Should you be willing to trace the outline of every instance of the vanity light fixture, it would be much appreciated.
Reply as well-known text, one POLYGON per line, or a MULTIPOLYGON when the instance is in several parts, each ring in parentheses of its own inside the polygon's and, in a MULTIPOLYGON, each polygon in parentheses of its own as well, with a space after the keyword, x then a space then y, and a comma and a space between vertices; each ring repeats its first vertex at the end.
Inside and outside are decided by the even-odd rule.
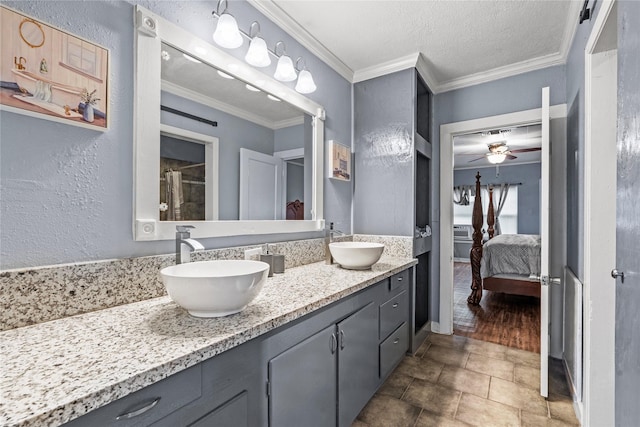
POLYGON ((287 82, 295 80, 297 78, 297 74, 292 61, 290 57, 286 53, 285 44, 280 40, 276 45, 276 54, 277 56, 278 46, 282 46, 282 53, 279 57, 277 67, 274 76, 275 79, 280 81, 287 82))
MULTIPOLYGON (((252 22, 249 34, 239 29, 235 20, 230 14, 226 13, 227 7, 227 0, 219 0, 216 9, 211 13, 218 21, 214 35, 214 41, 219 45, 226 48, 235 48, 242 45, 242 36, 251 41, 244 60, 249 64, 256 67, 266 67, 271 65, 271 55, 278 59, 276 70, 273 78, 282 82, 291 82, 299 79, 294 89, 300 93, 306 94, 314 92, 317 88, 311 74, 304 66, 300 68, 295 67, 291 58, 286 53, 283 41, 276 43, 273 51, 268 48, 265 40, 260 36, 260 24, 256 21, 252 22), (283 50, 278 54, 278 46, 283 50)), ((302 58, 298 58, 297 64, 302 58)))
POLYGON ((188 60, 195 63, 201 64, 202 62, 199 60, 185 53, 183 53, 183 57, 188 60))
POLYGON ((213 40, 222 47, 232 49, 240 47, 243 43, 242 35, 241 34, 236 21, 234 17, 226 12, 227 6, 227 0, 220 0, 217 5, 217 9, 214 13, 219 17, 217 26, 213 36, 213 40), (220 7, 224 2, 224 7, 221 13, 220 11, 220 7))
POLYGON ((296 61, 296 69, 299 70, 298 80, 295 89, 298 92, 304 94, 313 93, 317 88, 310 72, 306 68, 305 63, 300 56, 296 61), (302 61, 302 68, 299 68, 299 65, 302 61))
POLYGON ((276 102, 280 102, 281 100, 278 98, 270 94, 267 94, 267 97, 271 100, 276 102))
POLYGON ((217 69, 217 73, 222 77, 226 79, 235 79, 234 77, 222 71, 218 70, 217 69))
POLYGON ((260 35, 260 24, 255 20, 251 25, 250 30, 250 34, 251 40, 250 45, 245 57, 247 63, 256 67, 266 67, 270 65, 271 61, 265 40, 260 35), (254 28, 257 28, 254 36, 254 28))
POLYGON ((256 92, 260 92, 260 89, 257 88, 251 85, 247 84, 245 86, 249 91, 256 92))

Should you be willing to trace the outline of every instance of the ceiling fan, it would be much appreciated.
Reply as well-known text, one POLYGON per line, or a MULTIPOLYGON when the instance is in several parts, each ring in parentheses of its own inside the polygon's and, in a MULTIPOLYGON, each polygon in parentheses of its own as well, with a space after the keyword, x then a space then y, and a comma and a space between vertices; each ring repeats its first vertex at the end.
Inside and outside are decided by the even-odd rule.
POLYGON ((474 159, 470 160, 469 163, 477 161, 486 158, 490 163, 494 164, 498 164, 503 162, 507 159, 512 160, 518 157, 512 154, 516 153, 520 153, 540 151, 542 147, 527 148, 511 150, 509 148, 506 144, 506 141, 499 141, 488 144, 488 148, 489 152, 482 156, 474 159))

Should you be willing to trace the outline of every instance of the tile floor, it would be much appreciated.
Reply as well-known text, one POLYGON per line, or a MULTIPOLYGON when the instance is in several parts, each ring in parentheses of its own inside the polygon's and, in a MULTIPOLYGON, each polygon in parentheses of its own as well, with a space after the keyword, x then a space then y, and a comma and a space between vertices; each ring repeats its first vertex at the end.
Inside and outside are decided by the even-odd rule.
POLYGON ((427 427, 486 426, 559 427, 580 425, 576 419, 561 365, 552 360, 550 371, 550 397, 546 400, 539 395, 539 354, 464 337, 431 334, 415 355, 406 357, 359 415, 351 427, 427 427))

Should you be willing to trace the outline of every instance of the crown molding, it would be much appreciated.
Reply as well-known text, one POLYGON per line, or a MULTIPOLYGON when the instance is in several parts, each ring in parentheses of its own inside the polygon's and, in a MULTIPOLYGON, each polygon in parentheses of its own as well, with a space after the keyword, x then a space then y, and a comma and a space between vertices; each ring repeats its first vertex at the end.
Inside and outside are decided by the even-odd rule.
POLYGON ((517 75, 557 65, 564 65, 566 62, 566 57, 559 53, 548 55, 492 69, 485 72, 477 73, 443 82, 438 85, 434 90, 435 93, 440 93, 471 86, 517 75))
POLYGON ((364 68, 356 71, 354 73, 352 82, 355 83, 367 80, 389 74, 406 69, 415 67, 418 59, 419 53, 415 53, 388 61, 369 67, 364 68))
POLYGON ((420 53, 417 59, 416 69, 420 75, 427 85, 430 91, 434 94, 438 93, 437 91, 439 87, 437 80, 431 71, 423 54, 420 53))
POLYGON ((162 90, 177 96, 185 98, 198 103, 218 110, 234 116, 273 130, 295 125, 304 122, 304 117, 275 121, 268 120, 260 116, 237 107, 220 101, 182 87, 168 81, 162 80, 161 85, 162 90))
POLYGON ((579 19, 580 11, 582 4, 578 1, 570 2, 569 11, 566 22, 565 26, 565 30, 561 46, 560 51, 565 63, 566 63, 570 49, 573 43, 577 29, 579 25, 579 19))
POLYGON ((300 125, 304 123, 304 116, 299 116, 301 117, 296 117, 279 121, 273 122, 273 126, 272 129, 276 130, 286 128, 293 126, 300 125))
POLYGON ((251 5, 286 32, 304 47, 348 81, 353 83, 353 70, 344 63, 297 22, 271 0, 247 0, 251 5))

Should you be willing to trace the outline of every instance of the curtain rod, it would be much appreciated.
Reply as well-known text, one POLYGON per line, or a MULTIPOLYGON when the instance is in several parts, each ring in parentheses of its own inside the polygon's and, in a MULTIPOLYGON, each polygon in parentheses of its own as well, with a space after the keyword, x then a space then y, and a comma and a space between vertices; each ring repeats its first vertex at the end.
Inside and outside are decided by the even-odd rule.
POLYGON ((197 116, 166 106, 162 105, 160 107, 161 111, 165 111, 174 114, 194 120, 204 123, 208 124, 216 128, 218 125, 217 121, 214 121, 197 116))
MULTIPOLYGON (((521 183, 499 183, 481 184, 482 187, 492 186, 493 187, 499 187, 500 185, 507 184, 511 186, 516 186, 523 185, 523 183, 519 182, 521 183)), ((454 185, 454 187, 468 186, 469 187, 475 187, 475 183, 471 185, 454 185)))

